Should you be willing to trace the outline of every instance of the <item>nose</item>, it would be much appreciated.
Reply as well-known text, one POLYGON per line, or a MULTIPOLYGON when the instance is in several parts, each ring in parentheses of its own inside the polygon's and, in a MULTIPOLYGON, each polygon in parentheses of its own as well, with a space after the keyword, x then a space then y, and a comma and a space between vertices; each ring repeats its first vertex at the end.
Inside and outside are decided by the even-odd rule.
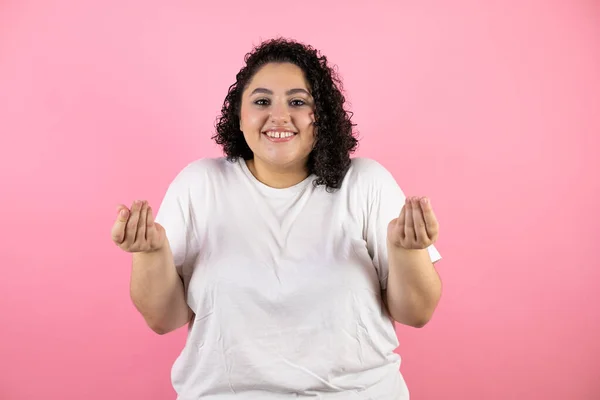
POLYGON ((280 103, 277 103, 272 105, 270 116, 272 123, 283 124, 290 122, 290 114, 286 106, 280 103))

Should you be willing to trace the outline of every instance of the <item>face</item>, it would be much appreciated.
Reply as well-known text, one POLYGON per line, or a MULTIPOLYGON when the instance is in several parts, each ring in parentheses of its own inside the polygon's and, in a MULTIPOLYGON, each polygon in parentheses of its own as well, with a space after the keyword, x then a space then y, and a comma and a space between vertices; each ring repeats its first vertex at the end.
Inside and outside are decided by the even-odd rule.
POLYGON ((269 63, 258 70, 243 93, 241 106, 240 127, 247 143, 254 155, 254 164, 260 163, 267 167, 277 169, 304 168, 315 141, 314 132, 314 102, 302 70, 298 66, 288 63, 269 63))

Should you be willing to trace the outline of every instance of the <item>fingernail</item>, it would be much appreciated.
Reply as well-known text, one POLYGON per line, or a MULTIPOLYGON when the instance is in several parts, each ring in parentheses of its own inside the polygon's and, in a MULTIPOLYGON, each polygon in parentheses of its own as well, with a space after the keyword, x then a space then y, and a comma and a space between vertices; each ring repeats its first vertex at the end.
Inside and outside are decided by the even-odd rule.
POLYGON ((427 203, 428 205, 428 199, 424 197, 424 198, 421 199, 421 202, 426 205, 427 203))
POLYGON ((120 211, 120 215, 124 217, 127 216, 127 210, 124 209, 120 211))

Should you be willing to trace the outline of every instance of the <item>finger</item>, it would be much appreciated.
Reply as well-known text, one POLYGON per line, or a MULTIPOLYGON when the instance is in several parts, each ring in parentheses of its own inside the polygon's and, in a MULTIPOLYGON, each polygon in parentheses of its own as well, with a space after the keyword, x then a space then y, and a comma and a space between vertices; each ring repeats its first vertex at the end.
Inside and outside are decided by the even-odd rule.
POLYGON ((149 239, 156 229, 154 223, 154 217, 152 207, 148 206, 146 224, 146 237, 149 239))
POLYGON ((146 236, 151 245, 154 245, 158 236, 158 232, 154 219, 153 211, 151 207, 148 207, 147 215, 147 219, 146 236))
POLYGON ((111 232, 111 236, 113 241, 118 244, 122 243, 125 237, 125 229, 129 214, 129 211, 126 206, 122 205, 118 205, 118 215, 116 220, 112 228, 111 232))
POLYGON ((154 221, 155 223, 152 207, 148 206, 147 217, 147 230, 154 228, 154 221))
POLYGON ((397 221, 400 233, 400 237, 404 240, 406 233, 404 227, 405 227, 406 213, 407 206, 405 205, 404 204, 401 211, 397 221))
POLYGON ((414 199, 412 206, 414 225, 415 229, 415 233, 416 239, 418 243, 424 243, 429 242, 428 234, 426 228, 425 222, 421 208, 418 199, 414 199))
POLYGON ((139 212, 141 207, 141 203, 137 200, 132 203, 129 220, 128 219, 125 231, 125 237, 124 242, 131 244, 135 242, 136 235, 138 222, 139 218, 139 212))
POLYGON ((430 239, 434 239, 437 237, 439 229, 439 225, 431 204, 430 200, 425 197, 421 199, 420 204, 422 210, 427 232, 430 239))
POLYGON ((397 220, 398 224, 404 226, 405 222, 406 214, 406 210, 407 206, 405 205, 404 205, 401 210, 400 214, 397 220))
POLYGON ((416 236, 414 226, 412 203, 411 198, 407 198, 405 206, 405 218, 404 229, 406 238, 412 241, 416 241, 416 236))
POLYGON ((116 210, 118 214, 123 210, 129 211, 127 210, 129 210, 127 206, 123 204, 119 204, 116 206, 116 210))
POLYGON ((136 236, 136 242, 141 243, 145 242, 147 238, 146 237, 147 215, 148 203, 143 200, 140 211, 140 216, 138 220, 136 236))

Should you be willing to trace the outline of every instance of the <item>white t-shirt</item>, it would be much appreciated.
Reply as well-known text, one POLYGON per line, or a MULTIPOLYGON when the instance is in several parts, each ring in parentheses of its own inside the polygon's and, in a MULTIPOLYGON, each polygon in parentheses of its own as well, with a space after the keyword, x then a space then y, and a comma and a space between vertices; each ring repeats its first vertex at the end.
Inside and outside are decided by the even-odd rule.
MULTIPOLYGON (((277 189, 266 186, 254 177, 243 160, 232 163, 223 158, 195 160, 180 171, 169 187, 156 217, 157 221, 165 227, 178 271, 183 280, 188 304, 196 315, 188 327, 187 343, 172 368, 172 382, 180 400, 278 399, 313 398, 328 400, 404 400, 410 398, 399 368, 401 359, 394 351, 399 345, 393 323, 382 302, 382 291, 386 286, 388 272, 386 240, 388 223, 399 215, 406 198, 390 173, 380 163, 364 158, 354 158, 340 189, 332 192, 312 185, 315 175, 290 188, 277 189)), ((434 246, 428 249, 433 262, 441 258, 434 246)))

